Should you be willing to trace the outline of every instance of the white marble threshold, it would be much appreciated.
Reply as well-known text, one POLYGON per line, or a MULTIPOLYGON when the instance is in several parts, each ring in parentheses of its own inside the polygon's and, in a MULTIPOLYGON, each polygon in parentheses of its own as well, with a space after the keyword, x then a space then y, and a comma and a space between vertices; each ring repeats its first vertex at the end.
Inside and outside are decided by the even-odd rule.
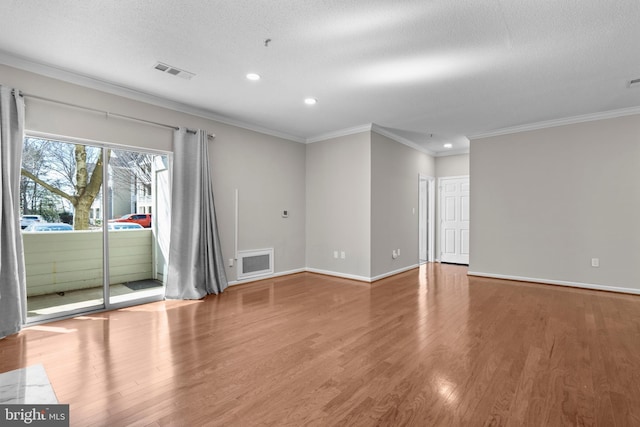
POLYGON ((11 371, 0 374, 0 404, 58 404, 57 398, 49 380, 43 365, 39 364, 11 371))

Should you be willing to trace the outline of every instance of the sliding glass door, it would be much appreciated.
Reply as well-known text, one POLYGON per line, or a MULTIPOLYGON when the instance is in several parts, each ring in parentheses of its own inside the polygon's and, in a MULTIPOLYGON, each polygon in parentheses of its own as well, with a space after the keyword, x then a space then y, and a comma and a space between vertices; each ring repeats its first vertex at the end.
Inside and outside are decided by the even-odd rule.
POLYGON ((164 252, 158 250, 157 240, 158 230, 164 229, 163 216, 156 215, 158 204, 157 198, 158 190, 157 174, 168 169, 167 156, 119 149, 114 149, 111 153, 108 172, 108 183, 109 203, 107 207, 108 221, 109 298, 110 304, 120 304, 145 298, 163 295, 164 261, 164 252))
MULTIPOLYGON (((157 221, 153 214, 159 209, 157 194, 162 194, 165 204, 168 191, 168 181, 164 180, 159 184, 156 178, 168 169, 168 156, 162 154, 87 144, 82 141, 66 141, 28 136, 24 142, 21 189, 20 193, 27 282, 27 300, 28 320, 33 322, 160 299, 163 295, 163 278, 165 251, 159 250, 157 221)), ((160 211, 167 212, 166 206, 160 206, 160 211)))

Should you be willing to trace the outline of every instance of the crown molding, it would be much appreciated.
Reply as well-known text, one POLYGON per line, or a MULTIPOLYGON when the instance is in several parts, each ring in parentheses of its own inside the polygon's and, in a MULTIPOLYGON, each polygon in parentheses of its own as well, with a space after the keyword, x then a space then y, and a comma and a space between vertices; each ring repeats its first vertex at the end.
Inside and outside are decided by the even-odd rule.
POLYGON ((394 141, 402 144, 431 156, 436 157, 443 157, 469 153, 469 149, 448 150, 441 152, 437 152, 427 149, 408 139, 394 133, 380 126, 373 123, 357 126, 323 134, 307 139, 306 143, 312 143, 319 142, 335 138, 351 135, 363 132, 371 131, 386 137, 394 141))
POLYGON ((322 134, 306 139, 305 143, 312 143, 324 141, 330 139, 351 135, 368 131, 372 130, 372 123, 330 132, 322 134))
POLYGON ((66 82, 137 101, 210 120, 252 131, 292 141, 302 143, 307 141, 303 138, 226 117, 210 111, 136 90, 111 82, 92 77, 52 65, 41 63, 0 50, 0 63, 8 66, 66 82))
POLYGON ((463 154, 470 154, 470 148, 464 148, 452 150, 440 151, 435 151, 422 147, 416 143, 408 139, 398 135, 390 131, 375 124, 372 124, 372 131, 389 138, 395 141, 408 146, 419 151, 434 157, 444 157, 463 154))
MULTIPOLYGON (((309 138, 305 138, 277 131, 272 129, 222 116, 209 110, 203 109, 179 102, 140 91, 108 81, 99 79, 49 64, 42 63, 0 50, 0 64, 30 72, 47 77, 114 95, 183 113, 205 119, 275 137, 300 143, 312 143, 368 131, 372 131, 431 156, 438 157, 469 153, 469 150, 457 150, 442 152, 435 152, 420 146, 416 143, 372 123, 326 133, 309 138)), ((495 135, 519 132, 506 130, 495 135)), ((640 106, 634 111, 625 115, 640 113, 640 106)), ((475 138, 494 136, 493 134, 483 134, 483 136, 475 136, 475 138)))
POLYGON ((462 148, 464 149, 449 150, 441 152, 437 152, 434 157, 445 157, 458 155, 469 154, 471 149, 467 148, 462 148))
POLYGON ((372 124, 372 131, 389 138, 397 142, 410 147, 416 150, 435 157, 438 156, 436 152, 429 150, 411 141, 375 124, 372 124))
POLYGON ((523 132, 543 129, 567 125, 587 122, 633 115, 640 114, 640 106, 636 107, 632 107, 582 115, 533 123, 519 126, 504 128, 489 132, 467 136, 470 140, 486 138, 523 132))

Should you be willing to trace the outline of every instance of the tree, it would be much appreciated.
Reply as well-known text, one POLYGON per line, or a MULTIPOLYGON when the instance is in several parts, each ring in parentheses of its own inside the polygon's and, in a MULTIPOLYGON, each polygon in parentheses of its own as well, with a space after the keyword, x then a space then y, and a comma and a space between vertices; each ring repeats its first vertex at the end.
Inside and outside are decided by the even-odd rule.
MULTIPOLYGON (((49 141, 37 139, 29 138, 24 142, 22 157, 22 167, 37 176, 45 173, 47 161, 46 160, 47 155, 50 151, 49 146, 49 141)), ((20 204, 24 214, 42 214, 37 210, 41 199, 49 192, 27 177, 23 176, 20 182, 20 204)))
MULTIPOLYGON (((88 159, 87 146, 80 144, 72 144, 56 143, 55 148, 49 144, 47 155, 40 158, 39 166, 48 165, 49 169, 45 175, 35 173, 26 169, 23 161, 22 175, 28 178, 38 185, 70 202, 74 209, 74 217, 73 224, 75 230, 88 230, 91 207, 102 187, 103 165, 108 158, 111 150, 107 150, 107 159, 103 159, 103 149, 91 150, 98 153, 96 160, 88 159), (60 178, 65 178, 70 181, 71 186, 64 184, 60 178)), ((56 141, 47 141, 52 144, 56 141)))
MULTIPOLYGON (((106 150, 107 159, 102 158, 103 150, 98 147, 29 137, 24 140, 20 196, 24 213, 42 214, 48 220, 66 219, 73 218, 74 230, 88 230, 91 208, 98 196, 103 185, 102 179, 104 164, 109 165, 109 184, 112 191, 108 193, 108 197, 131 201, 133 195, 150 195, 154 155, 125 150, 106 150), (67 212, 72 205, 73 213, 67 212)), ((135 212, 135 206, 131 206, 131 213, 135 212)), ((102 216, 109 214, 109 208, 102 216)))

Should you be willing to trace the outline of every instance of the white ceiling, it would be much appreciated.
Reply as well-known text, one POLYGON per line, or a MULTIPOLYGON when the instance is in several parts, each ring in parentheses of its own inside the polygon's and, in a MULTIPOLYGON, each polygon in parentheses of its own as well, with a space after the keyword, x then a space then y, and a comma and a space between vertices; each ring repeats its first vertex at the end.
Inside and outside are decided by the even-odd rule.
POLYGON ((441 145, 452 142, 451 152, 468 149, 468 137, 525 125, 640 106, 640 88, 628 89, 627 81, 640 77, 640 0, 436 0, 211 0, 205 1, 3 0, 1 6, 0 59, 15 58, 56 68, 179 103, 192 110, 306 142, 372 123, 390 134, 436 153, 446 151, 441 145), (154 70, 157 61, 197 74, 189 81, 154 70), (263 76, 257 83, 244 78, 251 71, 263 76), (304 97, 318 98, 317 106, 304 105, 304 97))

